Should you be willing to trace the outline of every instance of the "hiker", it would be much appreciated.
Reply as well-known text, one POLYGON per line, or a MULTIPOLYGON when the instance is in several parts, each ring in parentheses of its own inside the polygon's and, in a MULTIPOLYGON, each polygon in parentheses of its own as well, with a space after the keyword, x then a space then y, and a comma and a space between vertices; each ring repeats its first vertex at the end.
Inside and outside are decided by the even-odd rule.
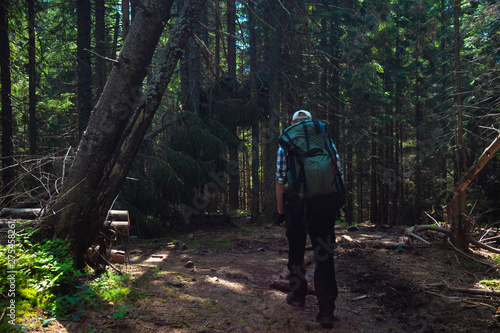
MULTIPOLYGON (((324 328, 331 328, 333 324, 335 301, 338 295, 333 256, 335 241, 334 226, 342 205, 340 198, 344 193, 337 188, 329 187, 331 182, 322 180, 319 185, 313 184, 302 184, 307 177, 299 177, 297 173, 304 175, 300 170, 304 163, 305 156, 297 157, 297 142, 307 142, 307 146, 323 146, 324 149, 314 148, 319 151, 328 151, 334 155, 333 159, 330 163, 330 169, 335 166, 334 170, 343 189, 341 167, 335 145, 331 139, 327 138, 323 123, 312 119, 310 112, 303 110, 298 110, 292 117, 292 126, 284 130, 280 138, 280 144, 277 155, 276 190, 277 208, 276 223, 286 226, 286 234, 289 245, 288 268, 290 272, 289 283, 290 290, 285 301, 292 306, 305 307, 305 300, 308 290, 304 258, 307 235, 309 235, 314 253, 315 268, 314 273, 314 284, 319 307, 319 312, 316 317, 316 321, 324 328), (321 189, 312 188, 323 185, 328 187, 321 189), (324 133, 315 132, 314 129, 322 129, 324 133), (307 193, 319 190, 318 194, 307 193)), ((310 152, 307 156, 314 155, 310 152)))

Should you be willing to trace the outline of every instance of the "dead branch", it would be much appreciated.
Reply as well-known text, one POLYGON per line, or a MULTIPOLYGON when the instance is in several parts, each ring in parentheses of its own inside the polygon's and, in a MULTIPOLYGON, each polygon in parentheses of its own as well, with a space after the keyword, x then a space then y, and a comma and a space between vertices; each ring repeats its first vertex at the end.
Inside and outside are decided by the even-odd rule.
POLYGON ((443 283, 435 283, 437 284, 432 284, 426 285, 426 287, 430 287, 439 288, 443 289, 447 291, 461 293, 476 295, 487 296, 500 296, 500 291, 496 290, 481 289, 473 288, 467 288, 451 287, 443 283))
POLYGON ((255 11, 244 2, 241 3, 250 11, 252 15, 274 32, 276 32, 276 29, 259 16, 255 11))
POLYGON ((500 249, 493 247, 478 241, 473 239, 469 239, 470 243, 478 247, 494 253, 500 254, 500 249))
POLYGON ((412 232, 413 233, 409 233, 406 235, 411 236, 423 242, 428 245, 432 244, 431 243, 423 238, 412 232))
POLYGON ((95 56, 104 60, 112 63, 118 65, 119 63, 120 62, 114 59, 109 58, 105 56, 103 56, 93 51, 86 48, 83 50, 94 55, 95 56))
POLYGON ((448 229, 434 225, 416 225, 405 229, 404 234, 407 235, 410 233, 414 233, 431 230, 432 231, 440 232, 448 236, 450 236, 452 232, 448 229))
MULTIPOLYGON (((451 231, 448 229, 434 225, 416 225, 405 229, 404 234, 407 236, 411 236, 415 237, 417 232, 429 231, 433 231, 442 233, 448 236, 451 236, 451 231)), ((472 238, 469 238, 469 242, 473 245, 491 252, 500 254, 500 249, 493 247, 476 240, 472 238)), ((418 239, 422 240, 419 236, 418 239)))
POLYGON ((120 276, 124 274, 123 273, 113 265, 98 251, 97 251, 92 245, 91 250, 99 256, 101 260, 102 260, 109 266, 119 274, 120 276))
POLYGON ((428 212, 424 211, 424 212, 429 218, 433 220, 433 222, 439 226, 440 226, 440 224, 435 218, 431 216, 428 212))
POLYGON ((171 126, 175 124, 180 120, 178 119, 173 119, 167 123, 152 131, 144 136, 144 140, 146 140, 150 139, 154 137, 171 126))
POLYGON ((453 245, 451 241, 448 238, 448 242, 452 247, 453 249, 461 254, 466 257, 483 265, 491 267, 496 267, 499 265, 494 265, 490 263, 481 261, 467 254, 459 249, 453 245))

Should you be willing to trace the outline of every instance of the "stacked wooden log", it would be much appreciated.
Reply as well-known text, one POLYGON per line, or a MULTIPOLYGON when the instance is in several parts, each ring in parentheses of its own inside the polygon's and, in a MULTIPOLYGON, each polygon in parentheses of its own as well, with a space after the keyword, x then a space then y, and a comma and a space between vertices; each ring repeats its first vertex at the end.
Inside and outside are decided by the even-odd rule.
MULTIPOLYGON (((15 220, 20 222, 24 222, 38 218, 41 212, 41 208, 4 208, 0 210, 0 229, 8 228, 8 224, 15 220)), ((128 210, 110 210, 107 218, 103 225, 105 228, 114 227, 119 232, 119 236, 125 237, 129 237, 130 220, 128 210)))
MULTIPOLYGON (((7 233, 11 226, 13 221, 15 221, 16 227, 37 219, 41 213, 41 208, 4 208, 0 210, 0 243, 4 240, 7 233)), ((119 237, 129 237, 130 221, 129 212, 126 210, 110 210, 106 220, 103 224, 103 229, 107 230, 111 229, 115 230, 114 234, 119 237)), ((113 245, 111 241, 111 244, 108 244, 109 252, 107 255, 110 262, 123 263, 125 260, 126 254, 122 251, 112 249, 113 245)))

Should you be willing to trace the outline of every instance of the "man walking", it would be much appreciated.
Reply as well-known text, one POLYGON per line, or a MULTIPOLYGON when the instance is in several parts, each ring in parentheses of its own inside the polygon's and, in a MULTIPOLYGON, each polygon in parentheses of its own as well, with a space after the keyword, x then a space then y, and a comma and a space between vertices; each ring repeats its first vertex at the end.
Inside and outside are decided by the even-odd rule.
POLYGON ((290 272, 289 285, 291 290, 286 297, 287 303, 293 306, 304 307, 308 289, 306 277, 306 267, 304 259, 307 235, 309 235, 314 253, 315 268, 314 273, 314 284, 319 307, 319 312, 316 319, 323 328, 332 328, 335 308, 335 301, 338 295, 333 256, 335 241, 334 225, 341 209, 343 196, 342 173, 339 159, 334 142, 325 135, 324 124, 316 120, 312 120, 311 114, 304 110, 299 110, 292 116, 292 125, 284 131, 280 139, 280 144, 277 155, 276 192, 278 219, 282 222, 286 222, 286 230, 289 246, 288 268, 290 272), (317 156, 321 159, 330 158, 330 170, 319 169, 315 173, 308 173, 308 168, 319 163, 309 163, 305 161, 311 156, 317 156), (336 182, 342 186, 334 186, 331 177, 337 177, 336 182), (322 174, 317 177, 318 172, 322 174))

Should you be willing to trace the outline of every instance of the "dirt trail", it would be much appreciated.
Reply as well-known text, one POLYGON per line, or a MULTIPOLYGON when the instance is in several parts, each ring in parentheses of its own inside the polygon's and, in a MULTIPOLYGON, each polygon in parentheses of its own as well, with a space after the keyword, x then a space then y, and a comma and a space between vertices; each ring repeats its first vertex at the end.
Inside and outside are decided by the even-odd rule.
MULTIPOLYGON (((87 311, 79 322, 54 322, 51 330, 62 332, 200 332, 288 332, 325 331, 311 321, 318 311, 314 295, 307 296, 305 309, 292 308, 284 302, 286 293, 278 289, 286 282, 280 277, 286 269, 287 244, 283 229, 275 226, 199 232, 180 237, 177 245, 168 245, 166 240, 130 242, 131 263, 127 270, 133 275, 135 282, 132 289, 137 296, 133 304, 129 304, 129 312, 121 319, 112 318, 113 308, 109 306, 87 311)), ((398 241, 403 229, 381 229, 364 225, 356 232, 347 232, 345 227, 336 226, 337 237, 347 234, 352 240, 339 243, 336 250, 336 274, 340 292, 338 297, 334 332, 381 332, 500 332, 500 327, 493 317, 500 303, 498 298, 451 293, 431 287, 438 282, 452 286, 474 288, 482 278, 497 279, 498 274, 471 260, 461 256, 445 245, 437 243, 429 247, 385 249, 374 247, 374 240, 398 241)), ((312 264, 308 269, 308 279, 312 281, 312 264)))

